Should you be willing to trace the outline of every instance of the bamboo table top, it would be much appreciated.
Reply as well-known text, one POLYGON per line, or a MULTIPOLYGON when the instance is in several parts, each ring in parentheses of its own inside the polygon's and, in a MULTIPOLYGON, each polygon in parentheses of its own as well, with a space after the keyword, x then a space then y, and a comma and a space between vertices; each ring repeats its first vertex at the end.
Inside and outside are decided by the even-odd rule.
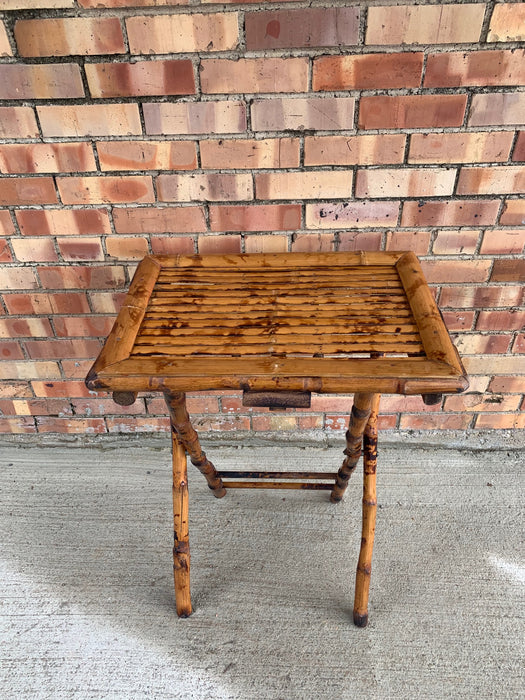
POLYGON ((186 256, 148 256, 140 263, 121 311, 103 349, 86 380, 89 388, 117 391, 188 391, 230 389, 332 393, 374 392, 408 394, 460 392, 468 386, 464 370, 426 282, 417 257, 411 252, 273 254, 186 256))

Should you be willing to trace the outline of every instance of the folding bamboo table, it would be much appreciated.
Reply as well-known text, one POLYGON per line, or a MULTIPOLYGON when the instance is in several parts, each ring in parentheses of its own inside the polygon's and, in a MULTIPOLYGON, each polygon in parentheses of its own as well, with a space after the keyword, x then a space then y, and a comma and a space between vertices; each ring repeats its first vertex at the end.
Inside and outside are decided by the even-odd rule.
POLYGON ((268 488, 329 489, 331 502, 340 501, 363 450, 364 473, 362 537, 356 577, 354 621, 357 626, 366 626, 376 508, 377 420, 380 393, 421 394, 426 404, 439 403, 442 393, 462 392, 468 385, 464 370, 422 273, 418 258, 411 252, 339 253, 182 256, 149 256, 140 262, 125 301, 112 330, 86 381, 88 388, 110 390, 117 404, 130 405, 139 391, 163 392, 169 409, 172 430, 174 519, 174 571, 177 615, 184 617, 192 614, 189 580, 190 567, 186 454, 205 477, 215 497, 224 497, 228 488, 268 488), (186 409, 185 391, 242 389, 244 406, 265 406, 275 410, 309 406, 311 393, 354 393, 343 464, 337 473, 303 472, 218 472, 202 450, 186 409))

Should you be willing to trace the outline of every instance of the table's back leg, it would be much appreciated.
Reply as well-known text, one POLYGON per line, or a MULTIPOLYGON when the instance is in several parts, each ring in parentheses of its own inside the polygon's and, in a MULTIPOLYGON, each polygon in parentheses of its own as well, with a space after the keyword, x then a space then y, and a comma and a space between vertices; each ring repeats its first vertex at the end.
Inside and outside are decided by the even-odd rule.
POLYGON ((346 457, 338 473, 335 484, 330 496, 331 502, 339 502, 342 498, 350 477, 354 471, 361 455, 363 442, 363 436, 366 425, 370 415, 372 402, 375 394, 369 393, 356 393, 354 397, 354 403, 352 407, 348 431, 346 433, 346 449, 343 451, 346 457))
POLYGON ((362 532, 360 553, 357 567, 353 618, 356 626, 363 627, 368 624, 368 601, 373 547, 374 541, 377 504, 376 495, 377 439, 378 440, 377 420, 380 398, 380 394, 374 394, 372 402, 370 416, 365 429, 364 438, 363 472, 364 470, 362 512, 362 532))
POLYGON ((223 483, 214 466, 207 458, 200 445, 197 433, 192 426, 190 420, 186 407, 185 394, 182 392, 164 392, 165 399, 169 410, 172 428, 175 431, 190 457, 192 464, 197 467, 205 477, 215 497, 219 498, 223 497, 226 493, 223 483))
POLYGON ((173 490, 174 540, 173 555, 174 578, 176 605, 178 617, 188 617, 192 612, 190 592, 190 559, 188 514, 189 516, 189 505, 187 475, 187 460, 185 448, 176 432, 172 428, 173 490))

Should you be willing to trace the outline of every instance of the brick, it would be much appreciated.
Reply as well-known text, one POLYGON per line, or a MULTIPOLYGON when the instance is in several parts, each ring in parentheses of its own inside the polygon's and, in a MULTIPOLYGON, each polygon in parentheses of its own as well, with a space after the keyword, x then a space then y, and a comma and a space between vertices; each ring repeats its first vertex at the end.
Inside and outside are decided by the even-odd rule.
POLYGON ((513 92, 502 93, 490 92, 491 93, 477 94, 473 95, 469 115, 468 126, 502 125, 516 125, 523 124, 523 115, 525 111, 525 93, 513 92))
POLYGON ((352 201, 341 203, 319 203, 306 205, 306 222, 307 228, 320 229, 339 229, 381 227, 389 227, 396 224, 400 205, 399 201, 363 202, 352 201))
POLYGON ((32 236, 42 235, 49 236, 67 236, 72 235, 107 234, 111 232, 107 211, 103 209, 78 209, 72 210, 62 209, 48 210, 22 210, 16 211, 16 219, 22 234, 32 236))
POLYGON ((122 267, 113 265, 109 266, 91 267, 67 265, 69 266, 58 266, 40 267, 38 271, 42 287, 46 289, 102 289, 106 288, 113 289, 124 286, 125 281, 124 270, 122 267))
POLYGON ((419 87, 421 82, 424 54, 420 52, 404 52, 402 53, 379 53, 356 55, 334 56, 324 56, 314 59, 313 68, 313 90, 317 91, 328 90, 363 90, 419 87))
POLYGON ((291 250, 293 252, 334 252, 336 248, 335 243, 335 236, 331 233, 314 233, 310 234, 296 234, 292 237, 291 250))
POLYGON ((246 109, 244 103, 239 101, 209 101, 211 102, 163 103, 143 103, 143 110, 147 134, 193 134, 240 133, 246 131, 246 109))
POLYGON ((26 9, 35 10, 33 9, 56 8, 72 8, 74 5, 74 0, 2 0, 2 9, 5 10, 26 9))
POLYGON ((108 255, 119 259, 140 260, 149 253, 148 239, 141 237, 111 237, 106 240, 106 250, 108 255))
POLYGON ((519 2, 506 3, 496 4, 493 11, 490 22, 489 31, 487 38, 487 42, 499 42, 518 41, 525 40, 525 6, 519 2))
POLYGON ((442 287, 439 303, 440 308, 453 307, 458 307, 465 308, 472 307, 477 308, 518 306, 524 303, 525 299, 525 290, 522 286, 480 287, 442 287))
POLYGON ((311 97, 307 98, 285 98, 261 100, 254 100, 251 109, 253 131, 269 131, 292 130, 300 131, 309 130, 328 130, 353 129, 355 100, 353 97, 311 97))
POLYGON ((491 260, 448 261, 450 260, 427 260, 422 262, 422 267, 426 278, 429 283, 467 283, 484 282, 488 280, 491 264, 491 260))
POLYGON ((121 26, 119 19, 115 17, 91 17, 89 18, 74 18, 19 20, 15 23, 14 33, 20 55, 29 57, 110 54, 117 54, 126 52, 121 26))
POLYGON ((111 176, 99 177, 93 176, 91 177, 81 177, 57 178, 57 184, 63 204, 84 204, 154 202, 155 198, 153 190, 151 176, 111 176))
POLYGON ((101 397, 86 399, 75 399, 71 402, 75 411, 75 415, 79 416, 83 415, 90 416, 104 416, 114 414, 136 415, 145 412, 143 399, 136 400, 135 403, 129 406, 121 406, 117 404, 110 398, 105 398, 101 397))
POLYGON ((200 77, 202 93, 222 93, 226 94, 239 93, 268 93, 291 92, 306 92, 308 88, 308 58, 273 58, 242 58, 237 60, 219 59, 205 59, 200 62, 200 77))
POLYGON ((46 416, 36 418, 37 431, 40 433, 54 433, 77 434, 87 435, 92 434, 100 434, 106 432, 106 426, 103 418, 66 418, 46 416))
POLYGON ((194 170, 197 166, 196 144, 191 141, 107 141, 97 143, 97 150, 102 171, 119 170, 194 170))
POLYGON ((461 355, 492 354, 505 354, 508 350, 510 342, 510 337, 506 335, 466 335, 455 336, 454 343, 461 355))
POLYGON ((431 5, 370 6, 368 10, 368 19, 365 43, 369 45, 434 44, 462 43, 475 42, 479 40, 483 22, 485 7, 484 3, 461 4, 445 5, 441 4, 431 5))
POLYGON ((517 226, 525 224, 525 201, 522 197, 521 199, 506 199, 499 221, 501 225, 517 226))
POLYGON ((13 52, 9 40, 4 24, 0 22, 0 56, 12 56, 13 52))
POLYGON ((381 232, 373 232, 353 231, 351 232, 341 232, 339 235, 339 251, 346 251, 353 252, 362 250, 377 251, 381 249, 381 244, 382 236, 381 232))
POLYGON ((357 164, 366 165, 394 164, 403 162, 406 137, 404 134, 382 134, 378 135, 340 136, 305 136, 304 155, 305 166, 328 165, 353 165, 357 164))
POLYGON ((55 144, 9 144, 0 145, 0 172, 7 173, 47 173, 70 172, 96 170, 92 147, 86 143, 59 143, 55 144))
POLYGON ((194 238, 189 236, 176 236, 172 235, 168 236, 151 237, 150 242, 152 253, 156 255, 191 255, 195 253, 195 245, 194 238))
POLYGON ((32 397, 32 391, 26 382, 21 382, 10 382, 9 384, 4 382, 0 387, 0 397, 7 397, 11 398, 20 397, 32 397))
POLYGON ((9 248, 8 241, 6 240, 0 240, 0 263, 9 262, 13 262, 13 257, 9 248))
POLYGON ((10 290, 19 289, 33 289, 38 286, 34 271, 29 268, 21 268, 13 267, 8 269, 0 267, 0 289, 10 290))
POLYGON ((120 309, 124 301, 126 294, 125 292, 110 293, 102 292, 95 292, 90 294, 92 308, 94 313, 109 313, 116 314, 120 309))
POLYGON ((404 250, 409 250, 413 252, 417 255, 426 255, 429 251, 431 233, 422 231, 411 232, 399 231, 395 230, 386 232, 385 246, 385 250, 391 250, 395 251, 404 250))
POLYGON ((458 254, 471 255, 475 254, 479 240, 480 232, 476 230, 447 230, 443 231, 438 231, 435 238, 433 246, 433 252, 435 255, 458 254))
POLYGON ((15 230, 14 225, 8 210, 0 210, 0 236, 10 236, 14 234, 15 230))
POLYGON ((11 243, 17 260, 21 262, 43 262, 48 261, 53 262, 59 260, 52 239, 48 238, 31 238, 17 239, 13 238, 11 243))
POLYGON ((254 235, 245 237, 245 253, 280 253, 288 251, 288 236, 284 235, 267 234, 265 235, 254 235))
POLYGON ((358 170, 356 181, 356 197, 363 198, 437 196, 451 195, 453 191, 456 173, 456 169, 425 168, 421 169, 413 168, 393 169, 376 168, 368 170, 358 170))
POLYGON ((462 167, 457 186, 457 194, 492 194, 521 193, 525 192, 525 166, 500 166, 491 168, 486 167, 462 167))
POLYGON ((517 414, 508 414, 484 413, 477 416, 475 426, 476 429, 521 429, 525 428, 525 413, 517 414))
POLYGON ((432 54, 428 57, 424 83, 425 87, 489 86, 502 85, 508 86, 521 85, 525 80, 525 70, 524 66, 525 50, 514 49, 506 51, 502 50, 494 51, 457 52, 438 54, 432 54))
POLYGON ((29 357, 36 360, 43 359, 55 359, 85 357, 87 358, 96 357, 102 346, 101 342, 97 340, 76 340, 36 340, 26 341, 24 344, 29 357))
POLYGON ((17 417, 15 418, 0 418, 0 433, 21 434, 37 433, 34 423, 34 419, 30 417, 17 417))
POLYGON ((501 229, 485 230, 482 243, 480 250, 480 254, 492 255, 509 254, 520 254, 524 252, 525 246, 525 230, 521 229, 515 230, 501 229))
POLYGON ((122 417, 114 418, 108 417, 106 420, 107 428, 109 433, 155 433, 168 433, 170 429, 169 417, 161 418, 149 417, 145 418, 135 417, 122 417))
POLYGON ((341 8, 309 8, 297 10, 275 10, 252 12, 246 12, 245 17, 246 47, 248 51, 254 50, 284 48, 329 47, 357 45, 359 38, 359 9, 354 7, 341 8))
MULTIPOLYGON (((348 429, 349 417, 347 416, 334 415, 336 416, 326 415, 324 425, 325 430, 330 431, 342 431, 348 429)), ((380 431, 385 430, 396 428, 396 416, 387 416, 379 415, 378 420, 378 428, 380 431)))
POLYGON ((46 314, 61 314, 90 313, 90 308, 85 293, 74 293, 70 291, 66 293, 60 293, 4 294, 4 301, 10 314, 22 315, 27 314, 39 315, 46 314))
POLYGON ((30 416, 54 414, 71 415, 72 411, 71 407, 68 401, 61 399, 32 399, 28 400, 20 399, 4 400, 0 401, 0 414, 10 414, 20 416, 30 416))
POLYGON ((58 202, 53 179, 50 177, 18 177, 14 178, 0 178, 0 205, 4 206, 17 205, 26 205, 53 204, 58 202))
POLYGON ((444 133, 415 133, 410 136, 410 146, 408 162, 413 163, 461 163, 484 162, 502 162, 508 159, 513 138, 513 132, 494 132, 444 133))
POLYGON ((199 236, 198 240, 198 250, 199 254, 235 254, 241 252, 241 236, 232 234, 228 235, 199 236))
POLYGON ((525 259, 495 259, 492 273, 490 278, 491 282, 525 282, 525 259))
POLYGON ((477 330, 484 331, 500 331, 523 330, 525 327, 525 310, 512 309, 510 310, 484 310, 480 311, 476 327, 477 330))
POLYGON ((425 95, 391 96, 365 96, 360 98, 359 117, 359 125, 360 129, 416 128, 454 127, 462 125, 466 106, 467 96, 462 94, 454 95, 425 95))
MULTIPOLYGON (((31 384, 36 397, 40 397, 59 398, 92 397, 93 393, 86 388, 84 381, 58 380, 54 380, 54 377, 48 377, 54 381, 32 381, 31 384)), ((51 363, 32 363, 35 364, 53 364, 51 363)))
POLYGON ((513 152, 512 159, 514 161, 525 161, 525 131, 519 131, 518 134, 513 152))
POLYGON ((130 234, 135 233, 196 233, 206 231, 206 224, 202 207, 190 206, 188 207, 173 207, 117 208, 113 209, 113 218, 115 229, 118 233, 130 234))
MULTIPOLYGON (((492 356, 490 359, 490 373, 493 375, 503 375, 520 376, 525 374, 525 358, 518 355, 512 356, 492 356)), ((487 359, 483 356, 469 356, 464 359, 464 365, 466 370, 469 375, 487 375, 487 359)))
POLYGON ((467 414, 446 414, 442 413, 432 414, 425 413, 424 415, 416 415, 412 414, 402 415, 400 418, 399 428, 403 430, 464 430, 469 427, 471 420, 471 416, 467 414))
POLYGON ((0 98, 5 100, 14 99, 18 100, 31 99, 71 99, 83 97, 84 91, 79 66, 75 64, 41 64, 40 65, 0 64, 0 98))
POLYGON ((173 95, 188 95, 195 94, 195 85, 192 62, 187 59, 182 60, 166 60, 144 61, 133 63, 116 62, 112 63, 93 63, 85 65, 85 69, 91 96, 95 98, 105 98, 135 96, 173 95))
POLYGON ((104 261, 104 254, 100 238, 96 237, 73 237, 71 238, 64 238, 58 241, 57 245, 62 257, 65 261, 79 261, 83 260, 96 261, 104 261))
POLYGON ((200 142, 201 163, 203 168, 222 169, 227 162, 229 168, 238 169, 279 168, 295 168, 299 166, 300 159, 299 148, 299 139, 285 138, 276 138, 274 139, 238 139, 204 140, 200 142))
POLYGON ((522 334, 518 334, 516 338, 512 348, 512 352, 517 353, 521 353, 521 354, 525 353, 525 333, 520 333, 522 334))
POLYGON ((251 175, 247 174, 217 173, 200 173, 202 174, 162 175, 157 176, 157 188, 159 201, 225 201, 248 200, 253 199, 253 192, 251 175))
POLYGON ((478 226, 493 225, 496 220, 500 204, 499 200, 448 200, 443 201, 404 201, 401 225, 410 227, 431 226, 478 226))
POLYGON ((296 204, 290 205, 274 204, 268 205, 259 204, 255 205, 226 205, 210 206, 210 231, 236 231, 243 232, 295 230, 301 226, 301 206, 296 204))
POLYGON ((505 376, 503 377, 495 377, 490 381, 489 390, 495 393, 518 393, 520 394, 525 393, 525 377, 511 377, 505 376))
POLYGON ((284 172, 260 173, 255 175, 256 198, 261 199, 307 199, 352 197, 352 172, 308 171, 306 172, 284 172))
POLYGON ((113 317, 102 316, 82 317, 57 317, 53 318, 53 323, 57 337, 61 338, 74 337, 100 337, 105 338, 112 328, 114 321, 113 317))
POLYGON ((126 22, 131 54, 163 54, 230 50, 236 48, 238 41, 238 14, 234 12, 228 13, 213 12, 208 14, 184 14, 141 16, 129 17, 126 22))
POLYGON ((151 6, 154 7, 183 5, 188 4, 187 0, 78 0, 78 4, 82 7, 87 8, 104 8, 147 7, 151 6))
POLYGON ((252 419, 252 429, 255 431, 274 431, 293 430, 297 429, 297 417, 292 415, 288 415, 284 413, 266 413, 268 414, 254 415, 252 419))
POLYGON ((140 135, 142 131, 138 108, 137 104, 102 104, 90 105, 85 104, 81 105, 68 105, 38 106, 37 110, 41 125, 43 137, 115 136, 140 135))
POLYGON ((36 121, 34 110, 30 107, 18 106, 0 107, 0 138, 12 139, 25 138, 33 138, 39 135, 38 127, 36 121))
MULTIPOLYGON (((24 356, 19 343, 15 341, 0 341, 0 360, 23 360, 24 356)), ((1 407, 0 409, 0 415, 2 412, 1 407)))
POLYGON ((40 378, 53 379, 60 377, 60 370, 57 362, 37 362, 25 360, 23 361, 18 361, 4 362, 0 363, 0 379, 23 379, 27 380, 40 378))
POLYGON ((487 411, 512 411, 518 408, 520 400, 520 396, 505 396, 494 394, 483 395, 471 394, 465 394, 456 396, 447 396, 445 399, 445 410, 474 412, 487 411))

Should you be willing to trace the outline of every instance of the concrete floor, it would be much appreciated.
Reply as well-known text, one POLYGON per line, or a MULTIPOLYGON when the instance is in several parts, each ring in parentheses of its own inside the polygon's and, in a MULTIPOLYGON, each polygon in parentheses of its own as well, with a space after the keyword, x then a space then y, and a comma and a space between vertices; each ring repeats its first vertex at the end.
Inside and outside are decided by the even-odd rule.
MULTIPOLYGON (((524 698, 524 627, 525 555, 523 544, 523 450, 474 451, 385 445, 379 454, 378 513, 368 628, 358 629, 351 623, 355 567, 360 535, 360 475, 354 475, 343 504, 330 505, 326 492, 232 491, 220 502, 212 497, 197 470, 190 471, 193 617, 179 621, 174 612, 171 560, 171 487, 169 446, 119 448, 66 445, 51 447, 0 445, 0 565, 0 694, 2 698, 193 698, 200 699, 431 698, 524 698)), ((237 448, 209 445, 208 452, 219 468, 283 468, 333 471, 339 466, 342 448, 271 445, 237 448)))

